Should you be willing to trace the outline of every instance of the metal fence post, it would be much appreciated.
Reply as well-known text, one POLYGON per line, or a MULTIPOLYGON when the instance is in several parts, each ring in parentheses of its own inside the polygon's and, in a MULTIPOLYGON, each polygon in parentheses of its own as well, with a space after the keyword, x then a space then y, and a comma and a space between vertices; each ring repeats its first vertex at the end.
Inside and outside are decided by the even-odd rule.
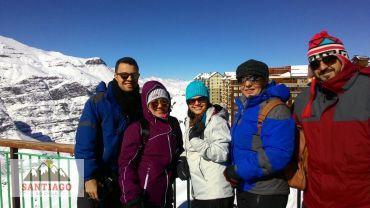
POLYGON ((174 189, 173 194, 173 200, 174 202, 173 201, 174 207, 175 208, 176 208, 176 191, 177 193, 176 186, 176 177, 173 184, 173 191, 174 189))
POLYGON ((19 184, 19 168, 18 161, 14 161, 18 159, 18 149, 16 148, 10 148, 10 156, 11 164, 10 162, 11 168, 11 178, 12 196, 12 204, 13 208, 20 208, 20 200, 19 193, 20 195, 19 184), (17 195, 17 197, 14 196, 17 195))

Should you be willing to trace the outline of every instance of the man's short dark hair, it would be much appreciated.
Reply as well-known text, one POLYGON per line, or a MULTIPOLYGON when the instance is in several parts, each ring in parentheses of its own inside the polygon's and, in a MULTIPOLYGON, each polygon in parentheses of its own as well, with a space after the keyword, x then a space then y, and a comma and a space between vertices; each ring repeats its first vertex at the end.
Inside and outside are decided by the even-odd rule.
POLYGON ((128 64, 134 66, 137 70, 138 72, 139 70, 139 68, 137 63, 136 60, 130 57, 122 57, 124 58, 119 58, 121 59, 117 60, 115 67, 115 72, 117 72, 119 64, 123 63, 128 64))

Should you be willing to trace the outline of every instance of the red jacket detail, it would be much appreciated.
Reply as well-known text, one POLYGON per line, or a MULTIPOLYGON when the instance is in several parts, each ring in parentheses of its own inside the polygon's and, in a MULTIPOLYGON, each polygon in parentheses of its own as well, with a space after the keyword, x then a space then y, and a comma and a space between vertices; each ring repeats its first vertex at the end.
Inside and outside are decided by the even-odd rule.
POLYGON ((308 151, 308 179, 307 188, 304 193, 304 204, 305 208, 327 207, 344 208, 350 207, 363 208, 370 208, 370 89, 370 78, 368 74, 362 72, 369 72, 370 68, 360 68, 350 63, 348 59, 340 57, 343 65, 342 71, 335 77, 324 83, 316 83, 314 99, 310 107, 311 113, 309 117, 302 118, 302 113, 308 102, 310 95, 309 88, 302 92, 296 100, 294 112, 298 122, 302 125, 305 133, 308 151))

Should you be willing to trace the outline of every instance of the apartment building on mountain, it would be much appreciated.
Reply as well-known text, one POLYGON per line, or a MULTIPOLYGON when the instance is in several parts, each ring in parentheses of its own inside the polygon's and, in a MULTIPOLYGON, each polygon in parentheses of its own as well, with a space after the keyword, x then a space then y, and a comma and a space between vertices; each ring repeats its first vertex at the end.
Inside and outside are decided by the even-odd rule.
MULTIPOLYGON (((211 103, 215 104, 219 104, 227 108, 231 116, 231 121, 233 121, 233 116, 236 110, 234 103, 235 98, 241 95, 238 84, 236 80, 236 76, 235 72, 226 72, 222 74, 218 72, 214 72, 210 73, 202 73, 198 75, 193 79, 203 81, 209 89, 211 103)), ((294 101, 294 98, 298 95, 302 88, 306 87, 309 81, 308 69, 308 65, 297 65, 295 66, 290 66, 269 68, 270 79, 275 81, 277 83, 282 83, 286 85, 290 88, 291 93, 291 97, 287 104, 291 105, 294 101)))
POLYGON ((200 74, 196 77, 193 79, 203 81, 208 88, 209 88, 210 100, 211 103, 218 104, 222 103, 222 99, 221 101, 222 96, 223 82, 223 78, 224 76, 218 72, 215 72, 211 73, 202 73, 200 74))

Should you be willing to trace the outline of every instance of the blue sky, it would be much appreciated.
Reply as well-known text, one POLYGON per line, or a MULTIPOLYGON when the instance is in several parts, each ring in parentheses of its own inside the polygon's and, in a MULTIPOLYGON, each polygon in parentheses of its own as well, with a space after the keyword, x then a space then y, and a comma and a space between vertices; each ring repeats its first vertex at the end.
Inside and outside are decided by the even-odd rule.
POLYGON ((190 79, 200 72, 224 71, 234 71, 239 64, 251 58, 264 61, 271 67, 306 64, 307 41, 316 33, 322 30, 326 30, 343 41, 350 57, 357 54, 370 56, 370 1, 366 0, 309 0, 273 0, 269 1, 259 0, 117 0, 0 0, 0 35, 12 38, 31 46, 45 50, 59 51, 67 55, 87 58, 97 56, 102 58, 109 66, 113 67, 117 59, 124 56, 134 57, 138 62, 143 77, 152 76, 177 79, 190 79))

